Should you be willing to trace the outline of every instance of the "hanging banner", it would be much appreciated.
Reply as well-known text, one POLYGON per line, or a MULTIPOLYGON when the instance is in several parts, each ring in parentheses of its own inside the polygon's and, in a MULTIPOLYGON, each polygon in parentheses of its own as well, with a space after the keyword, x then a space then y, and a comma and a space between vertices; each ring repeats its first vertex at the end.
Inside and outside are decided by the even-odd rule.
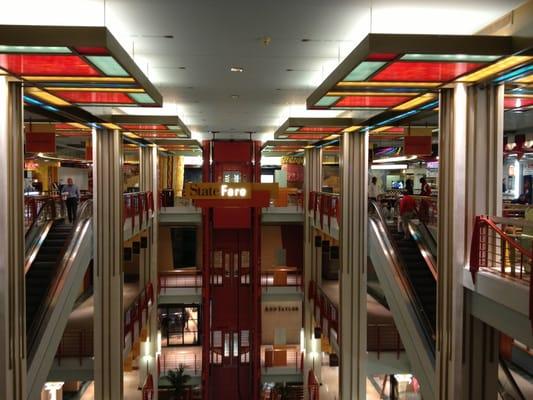
POLYGON ((31 124, 26 125, 25 136, 25 151, 32 153, 55 153, 56 149, 55 136, 55 126, 51 124, 31 124))
POLYGON ((432 155, 432 128, 409 128, 405 137, 404 138, 404 156, 415 155, 419 156, 422 155, 432 155))
POLYGON ((93 152, 92 141, 86 141, 85 144, 85 160, 90 161, 92 161, 93 157, 93 152))

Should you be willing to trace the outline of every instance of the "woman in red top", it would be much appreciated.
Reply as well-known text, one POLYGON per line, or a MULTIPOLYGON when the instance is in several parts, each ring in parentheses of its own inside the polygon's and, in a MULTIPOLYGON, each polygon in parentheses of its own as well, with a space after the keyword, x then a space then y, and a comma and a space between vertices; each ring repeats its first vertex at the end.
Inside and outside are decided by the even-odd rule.
POLYGON ((416 214, 416 201, 411 197, 407 191, 404 191, 403 196, 400 200, 399 207, 401 221, 404 234, 404 239, 409 239, 408 228, 408 224, 411 219, 415 218, 416 214))
MULTIPOLYGON (((426 199, 422 199, 420 203, 419 216, 420 220, 424 223, 427 223, 429 219, 429 203, 426 199)), ((420 179, 421 187, 420 196, 431 196, 431 186, 427 183, 426 178, 424 178, 424 177, 420 179)))

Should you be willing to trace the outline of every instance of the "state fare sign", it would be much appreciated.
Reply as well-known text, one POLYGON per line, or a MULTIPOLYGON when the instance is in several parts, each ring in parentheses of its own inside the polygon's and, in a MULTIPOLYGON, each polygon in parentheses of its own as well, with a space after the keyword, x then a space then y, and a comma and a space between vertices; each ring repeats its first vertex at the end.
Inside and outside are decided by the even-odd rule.
POLYGON ((248 183, 187 183, 185 186, 184 197, 196 200, 230 199, 250 199, 252 194, 252 185, 248 183))

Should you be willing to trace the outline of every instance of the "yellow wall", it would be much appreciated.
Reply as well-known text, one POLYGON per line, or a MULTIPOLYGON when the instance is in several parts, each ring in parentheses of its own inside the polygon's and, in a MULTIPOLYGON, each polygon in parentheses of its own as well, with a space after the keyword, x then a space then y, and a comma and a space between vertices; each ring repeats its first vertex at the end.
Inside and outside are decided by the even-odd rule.
POLYGON ((280 226, 274 225, 266 225, 262 226, 261 233, 261 270, 271 269, 277 266, 277 253, 282 247, 282 241, 281 230, 280 226))
POLYGON ((302 306, 301 301, 263 301, 261 306, 262 308, 262 344, 274 344, 275 328, 286 328, 286 344, 299 344, 300 338, 300 332, 302 325, 302 306), (267 307, 271 308, 284 307, 297 308, 297 311, 266 311, 267 307))

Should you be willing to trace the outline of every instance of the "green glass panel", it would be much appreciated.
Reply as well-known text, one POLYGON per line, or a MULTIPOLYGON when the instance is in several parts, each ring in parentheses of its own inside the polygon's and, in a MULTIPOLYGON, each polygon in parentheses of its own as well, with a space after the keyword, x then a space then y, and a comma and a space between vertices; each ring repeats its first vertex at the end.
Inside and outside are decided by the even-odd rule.
POLYGON ((364 81, 381 67, 386 64, 386 62, 376 61, 362 61, 358 66, 353 69, 351 73, 347 75, 344 81, 364 81))
POLYGON ((103 72, 105 74, 109 76, 118 76, 122 77, 125 76, 129 76, 128 72, 111 56, 87 56, 87 59, 103 72))
POLYGON ((455 54, 406 54, 400 58, 401 60, 416 61, 443 61, 462 62, 460 61, 469 62, 491 62, 497 60, 502 56, 488 55, 477 55, 455 54))
POLYGON ((146 104, 151 103, 155 103, 155 102, 148 94, 144 93, 128 93, 128 95, 136 101, 136 102, 146 104))
POLYGON ((301 128, 299 127, 288 127, 286 130, 286 132, 294 132, 299 130, 301 128))
POLYGON ((72 52, 68 47, 52 46, 16 46, 0 45, 0 53, 41 53, 45 54, 48 53, 67 54, 72 52))
POLYGON ((338 100, 341 98, 338 96, 323 96, 316 104, 316 106, 329 106, 333 104, 338 100))

